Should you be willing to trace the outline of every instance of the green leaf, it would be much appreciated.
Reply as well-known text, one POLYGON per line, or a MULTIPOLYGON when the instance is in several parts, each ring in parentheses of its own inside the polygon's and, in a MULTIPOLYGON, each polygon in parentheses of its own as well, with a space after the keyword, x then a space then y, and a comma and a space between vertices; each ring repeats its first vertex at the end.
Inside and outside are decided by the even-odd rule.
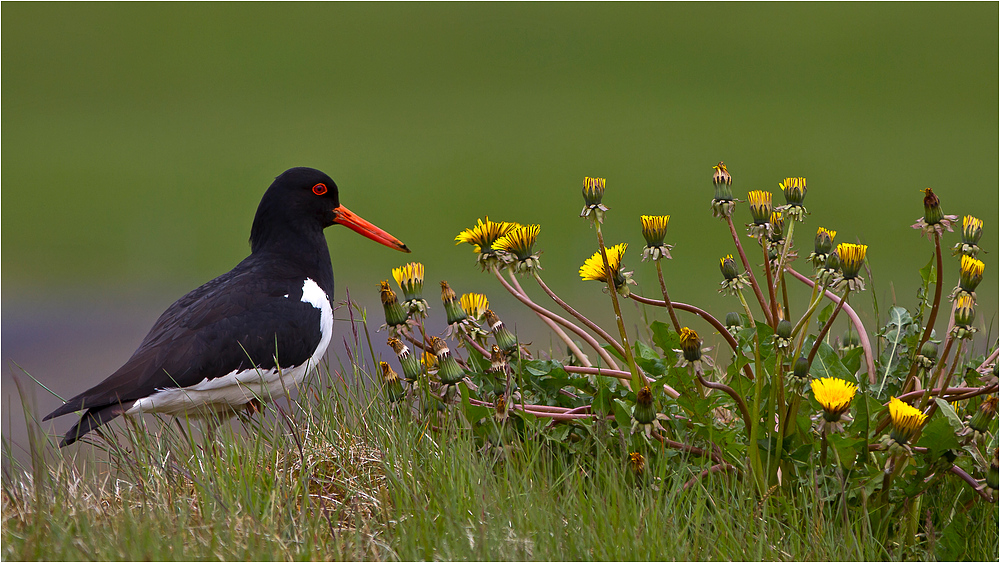
POLYGON ((818 352, 811 366, 810 371, 814 378, 831 377, 857 383, 855 376, 843 364, 831 346, 825 342, 821 342, 819 348, 818 352))
POLYGON ((832 302, 822 309, 820 311, 816 319, 819 327, 824 326, 831 316, 834 308, 834 304, 832 302))
POLYGON ((631 408, 620 399, 614 399, 613 404, 615 419, 620 429, 627 434, 630 432, 632 418, 631 415, 631 408))
POLYGON ((935 416, 925 426, 920 439, 916 443, 917 446, 928 448, 930 454, 933 459, 938 458, 945 450, 956 449, 960 447, 958 439, 947 417, 943 416, 935 416))
POLYGON ((935 255, 932 253, 930 259, 926 265, 919 270, 922 280, 925 286, 930 284, 936 277, 935 255))
POLYGON ((653 336, 653 343, 663 351, 664 357, 667 363, 671 364, 676 363, 676 353, 673 351, 680 348, 679 336, 672 330, 668 324, 658 321, 654 321, 650 326, 653 336))
POLYGON ((858 450, 858 446, 864 443, 863 438, 849 438, 839 434, 828 434, 828 441, 830 446, 834 449, 842 467, 846 469, 850 469, 854 466, 858 450))
POLYGON ((948 421, 953 431, 958 432, 964 429, 964 424, 962 420, 951 405, 951 404, 939 398, 935 397, 935 401, 939 410, 948 421))
POLYGON ((474 405, 471 404, 469 391, 466 385, 462 384, 458 386, 461 392, 463 412, 467 420, 474 425, 486 417, 490 416, 490 409, 484 406, 474 405))

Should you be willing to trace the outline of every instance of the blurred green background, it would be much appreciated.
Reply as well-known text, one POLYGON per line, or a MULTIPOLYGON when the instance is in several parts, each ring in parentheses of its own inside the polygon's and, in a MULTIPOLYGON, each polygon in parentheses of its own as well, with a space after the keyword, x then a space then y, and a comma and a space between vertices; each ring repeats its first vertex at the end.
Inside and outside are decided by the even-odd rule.
MULTIPOLYGON (((613 317, 598 284, 580 282, 576 270, 594 250, 593 232, 579 217, 581 180, 586 175, 608 178, 607 242, 630 242, 626 262, 636 270, 641 293, 656 296, 655 269, 640 262, 639 214, 671 214, 668 240, 677 246, 665 270, 672 297, 724 314, 739 303, 717 295, 718 259, 733 250, 726 228, 710 214, 712 165, 723 159, 732 171, 737 198, 754 188, 774 191, 785 176, 807 176, 809 220, 797 233, 807 255, 817 226, 838 230, 837 240, 866 242, 874 279, 857 308, 876 297, 883 312, 893 300, 912 308, 920 268, 930 260, 933 246, 909 227, 922 213, 922 188, 933 186, 948 214, 974 213, 985 221, 986 272, 979 315, 991 327, 997 311, 998 9, 997 3, 623 4, 318 4, 86 4, 4 3, 2 9, 3 210, 2 275, 4 357, 30 366, 33 352, 55 357, 66 333, 32 348, 19 328, 44 316, 57 324, 80 306, 103 318, 128 305, 139 319, 122 348, 130 352, 159 311, 185 292, 232 267, 247 254, 250 223, 260 196, 275 176, 291 166, 317 166, 338 180, 345 205, 402 239, 415 251, 407 258, 337 227, 328 230, 340 301, 347 286, 382 323, 375 285, 409 257, 426 263, 430 303, 437 301, 436 281, 447 278, 458 292, 485 291, 525 332, 547 338, 490 277, 474 268, 471 247, 453 245, 454 236, 481 216, 541 224, 542 273, 553 288, 611 327, 613 317)), ((106 376, 83 369, 67 393, 106 376)), ((946 259, 946 290, 957 282, 957 260, 946 259)), ((119 366, 128 352, 100 359, 119 366)))

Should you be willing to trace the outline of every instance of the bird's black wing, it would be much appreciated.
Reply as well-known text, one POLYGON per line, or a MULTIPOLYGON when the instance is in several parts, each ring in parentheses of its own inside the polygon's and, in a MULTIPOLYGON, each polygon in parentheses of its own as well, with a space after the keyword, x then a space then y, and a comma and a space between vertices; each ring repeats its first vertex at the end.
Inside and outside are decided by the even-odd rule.
POLYGON ((264 272, 248 258, 233 270, 192 291, 170 306, 159 318, 130 359, 114 373, 99 384, 71 399, 47 416, 44 420, 86 408, 94 411, 114 405, 128 408, 135 401, 163 388, 186 387, 239 370, 254 368, 269 369, 275 367, 275 356, 283 367, 301 365, 313 354, 320 342, 320 310, 301 300, 303 277, 283 277, 273 272, 264 272))

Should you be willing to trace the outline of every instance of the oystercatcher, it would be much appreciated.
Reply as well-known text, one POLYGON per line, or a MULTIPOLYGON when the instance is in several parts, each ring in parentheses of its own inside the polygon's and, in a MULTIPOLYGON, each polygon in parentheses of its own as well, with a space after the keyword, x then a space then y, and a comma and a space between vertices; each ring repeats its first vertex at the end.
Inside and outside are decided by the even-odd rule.
POLYGON ((401 241, 340 205, 337 185, 319 169, 293 168, 278 176, 261 198, 250 233, 251 254, 230 271, 197 288, 174 303, 159 318, 128 361, 104 381, 66 402, 43 420, 86 409, 79 421, 68 431, 59 446, 70 445, 90 431, 122 414, 159 413, 197 416, 230 414, 252 401, 278 396, 302 381, 324 356, 333 334, 332 298, 334 283, 331 261, 323 229, 339 223, 370 239, 403 252, 411 252, 401 241))

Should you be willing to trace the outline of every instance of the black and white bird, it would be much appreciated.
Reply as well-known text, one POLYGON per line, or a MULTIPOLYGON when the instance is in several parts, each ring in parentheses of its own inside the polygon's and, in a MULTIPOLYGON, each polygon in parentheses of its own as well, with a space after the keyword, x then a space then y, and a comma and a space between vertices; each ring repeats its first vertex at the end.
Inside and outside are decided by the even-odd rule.
POLYGON ((244 407, 248 402, 281 396, 302 381, 324 356, 333 333, 332 297, 334 281, 330 255, 323 230, 334 224, 341 224, 372 240, 406 253, 410 250, 396 238, 340 205, 338 188, 330 177, 318 170, 301 167, 288 170, 276 178, 262 198, 255 215, 250 234, 251 254, 232 270, 195 289, 171 305, 156 322, 129 360, 105 380, 66 402, 43 420, 85 409, 83 416, 66 434, 60 445, 67 446, 97 427, 122 414, 161 413, 177 416, 223 415, 244 407))

